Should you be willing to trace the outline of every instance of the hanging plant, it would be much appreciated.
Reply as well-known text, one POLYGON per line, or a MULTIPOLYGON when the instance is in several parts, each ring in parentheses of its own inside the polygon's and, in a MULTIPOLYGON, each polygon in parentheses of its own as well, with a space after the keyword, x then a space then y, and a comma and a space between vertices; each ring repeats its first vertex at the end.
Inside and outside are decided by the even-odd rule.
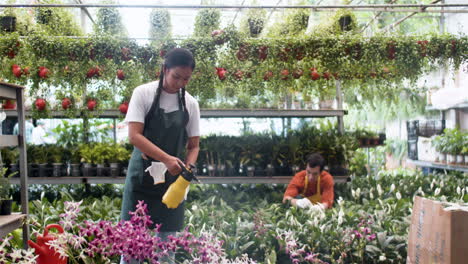
POLYGON ((171 35, 172 30, 171 19, 168 9, 153 9, 150 14, 150 26, 149 35, 151 39, 151 43, 156 47, 161 45, 162 43, 171 38, 172 34, 171 35))
MULTIPOLYGON (((253 8, 251 9, 247 9, 244 13, 243 17, 241 21, 241 31, 247 33, 252 37, 258 37, 264 29, 266 21, 266 10, 262 8, 253 8)), ((252 1, 251 5, 258 5, 258 2, 255 0, 253 1, 252 1)))
POLYGON ((220 27, 220 21, 221 13, 219 9, 201 9, 197 14, 195 18, 194 32, 194 36, 199 37, 205 37, 210 36, 211 32, 212 32, 220 27))
MULTIPOLYGON (((81 28, 75 20, 75 16, 70 12, 70 9, 60 8, 42 7, 34 8, 37 24, 37 25, 34 31, 45 31, 47 35, 64 36, 79 36, 83 35, 81 28)), ((62 4, 62 1, 48 0, 40 0, 38 4, 62 4)))
POLYGON ((96 24, 94 26, 94 31, 98 34, 107 34, 113 36, 127 36, 127 33, 124 25, 123 25, 121 16, 119 10, 116 8, 99 8, 96 16, 97 18, 96 24))

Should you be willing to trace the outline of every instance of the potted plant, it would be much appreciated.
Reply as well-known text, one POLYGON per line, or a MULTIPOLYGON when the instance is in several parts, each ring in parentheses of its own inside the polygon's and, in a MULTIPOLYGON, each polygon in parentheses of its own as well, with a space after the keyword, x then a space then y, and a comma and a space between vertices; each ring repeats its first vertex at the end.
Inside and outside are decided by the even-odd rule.
POLYGON ((49 176, 48 171, 48 167, 47 169, 49 158, 49 148, 43 145, 34 145, 36 146, 30 148, 30 153, 29 157, 31 157, 31 162, 34 169, 34 164, 35 164, 38 171, 37 177, 44 177, 49 176))
POLYGON ((62 170, 63 166, 63 162, 65 157, 65 149, 57 145, 50 145, 48 146, 49 152, 49 156, 53 167, 52 174, 53 177, 58 177, 63 176, 62 170))
POLYGON ((465 166, 468 165, 468 146, 465 145, 463 148, 462 153, 464 157, 464 164, 465 166))
POLYGON ((70 176, 77 177, 81 175, 80 167, 81 165, 81 157, 78 145, 73 145, 72 148, 72 150, 70 154, 70 176))
POLYGON ((201 9, 197 14, 195 19, 194 32, 194 36, 199 37, 203 37, 210 36, 213 31, 219 28, 220 22, 221 13, 219 9, 213 9, 207 8, 209 9, 201 9))
POLYGON ((246 172, 248 177, 253 177, 254 175, 255 169, 259 164, 261 157, 261 155, 257 152, 258 148, 257 149, 258 145, 256 144, 257 140, 257 137, 253 135, 250 135, 245 137, 245 141, 242 147, 242 149, 240 155, 240 161, 241 167, 245 165, 246 172))
POLYGON ((463 136, 459 129, 455 128, 453 129, 445 129, 444 132, 446 138, 447 152, 448 156, 447 157, 447 163, 450 164, 457 164, 457 157, 461 152, 464 145, 463 144, 463 136))
POLYGON ((11 173, 7 176, 6 177, 7 169, 8 168, 1 167, 0 170, 0 215, 10 215, 11 213, 12 201, 10 193, 10 189, 11 185, 10 183, 10 179, 16 172, 15 173, 11 173))
POLYGON ((109 164, 110 168, 110 176, 117 177, 115 176, 120 176, 120 171, 121 163, 129 160, 130 158, 130 152, 125 148, 119 144, 112 144, 109 149, 110 151, 108 159, 109 164))
POLYGON ((439 136, 435 136, 431 142, 432 146, 434 147, 438 154, 435 161, 438 162, 442 163, 446 163, 447 159, 447 146, 446 139, 445 135, 437 135, 439 136))
POLYGON ((13 173, 18 171, 19 153, 18 149, 16 148, 4 148, 2 149, 1 150, 1 156, 5 165, 9 166, 9 173, 13 173))
MULTIPOLYGON (((251 37, 257 37, 263 30, 265 26, 266 14, 267 14, 265 9, 259 8, 251 8, 253 9, 248 9, 245 13, 245 17, 243 20, 242 26, 243 28, 247 28, 249 32, 251 37)), ((257 1, 254 0, 251 4, 252 5, 258 5, 257 1)))
POLYGON ((109 159, 111 150, 110 151, 111 146, 107 143, 98 143, 93 147, 94 157, 94 161, 96 165, 96 176, 105 176, 106 172, 106 163, 109 159))
POLYGON ((88 144, 82 144, 77 148, 79 148, 79 152, 81 157, 81 161, 83 162, 82 172, 83 176, 95 176, 95 172, 93 168, 93 167, 95 160, 95 153, 93 148, 88 144))
POLYGON ((16 31, 16 18, 15 16, 7 15, 5 16, 1 16, 0 19, 0 27, 2 31, 8 32, 12 32, 16 31))

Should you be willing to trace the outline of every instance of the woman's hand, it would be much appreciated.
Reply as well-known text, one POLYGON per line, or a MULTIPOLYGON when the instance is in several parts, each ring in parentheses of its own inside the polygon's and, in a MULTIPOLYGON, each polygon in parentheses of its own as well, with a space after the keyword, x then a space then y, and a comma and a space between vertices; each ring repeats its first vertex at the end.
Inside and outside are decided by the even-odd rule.
POLYGON ((163 162, 167 168, 170 174, 174 176, 179 175, 182 170, 181 165, 182 167, 184 163, 178 158, 173 156, 170 156, 165 160, 163 162))

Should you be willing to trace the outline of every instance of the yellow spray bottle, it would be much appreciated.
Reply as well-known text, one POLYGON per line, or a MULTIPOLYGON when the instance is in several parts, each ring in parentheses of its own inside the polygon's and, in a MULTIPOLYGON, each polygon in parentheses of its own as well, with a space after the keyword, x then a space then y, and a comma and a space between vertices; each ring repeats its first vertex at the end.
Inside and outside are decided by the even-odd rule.
MULTIPOLYGON (((182 171, 176 180, 176 181, 171 184, 168 189, 163 196, 162 202, 169 208, 175 209, 183 202, 186 191, 189 186, 190 182, 194 179, 198 181, 198 180, 193 173, 192 168, 187 168, 183 165, 181 165, 182 171)), ((193 165, 190 166, 193 167, 193 165)))

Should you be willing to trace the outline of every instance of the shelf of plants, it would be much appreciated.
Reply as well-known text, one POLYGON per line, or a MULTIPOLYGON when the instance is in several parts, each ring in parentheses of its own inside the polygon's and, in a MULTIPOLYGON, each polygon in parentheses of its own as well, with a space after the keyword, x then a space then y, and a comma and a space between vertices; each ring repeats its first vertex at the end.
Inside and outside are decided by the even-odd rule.
POLYGON ((20 227, 24 222, 26 218, 26 214, 13 214, 9 215, 0 215, 0 237, 4 237, 9 233, 14 230, 20 227))
MULTIPOLYGON (((337 110, 333 109, 319 110, 293 110, 271 109, 201 109, 200 112, 201 117, 206 118, 218 118, 233 117, 335 117, 347 115, 347 110, 337 110)), ((118 110, 109 109, 98 112, 97 117, 106 118, 124 118, 124 115, 118 110)), ((67 117, 63 111, 55 111, 51 113, 51 117, 56 118, 62 118, 67 117)), ((17 115, 16 111, 12 110, 5 110, 7 117, 16 117, 17 115)), ((29 111, 26 111, 25 115, 29 117, 33 114, 29 111)), ((81 115, 77 115, 79 118, 81 115)))
POLYGON ((416 166, 423 167, 439 169, 450 170, 460 171, 463 172, 468 173, 468 166, 455 165, 449 164, 436 163, 427 161, 415 160, 407 160, 410 162, 416 165, 416 166))
MULTIPOLYGON (((97 184, 121 184, 125 183, 125 179, 124 175, 119 177, 30 177, 28 183, 31 184, 97 184)), ((231 176, 223 177, 215 177, 199 176, 200 184, 288 184, 291 179, 291 176, 283 176, 261 177, 229 177, 231 176)), ((345 182, 348 180, 348 176, 334 176, 334 182, 345 182)), ((19 184, 19 178, 13 178, 10 183, 19 184)))
MULTIPOLYGON (((0 205, 2 214, 8 214, 0 216, 0 237, 3 237, 15 229, 23 225, 23 240, 25 244, 29 236, 29 230, 24 220, 28 213, 28 189, 26 163, 26 146, 23 139, 25 124, 25 118, 23 105, 24 99, 24 87, 8 83, 0 82, 0 100, 6 99, 9 100, 17 100, 18 104, 17 112, 19 127, 19 136, 4 135, 0 135, 0 147, 17 146, 19 151, 20 178, 18 180, 20 184, 21 194, 21 208, 22 214, 11 215, 11 202, 8 190, 5 197, 0 197, 0 205)), ((1 168, 2 172, 1 176, 3 176, 0 183, 5 189, 9 190, 9 177, 3 173, 4 171, 2 166, 1 168)))

